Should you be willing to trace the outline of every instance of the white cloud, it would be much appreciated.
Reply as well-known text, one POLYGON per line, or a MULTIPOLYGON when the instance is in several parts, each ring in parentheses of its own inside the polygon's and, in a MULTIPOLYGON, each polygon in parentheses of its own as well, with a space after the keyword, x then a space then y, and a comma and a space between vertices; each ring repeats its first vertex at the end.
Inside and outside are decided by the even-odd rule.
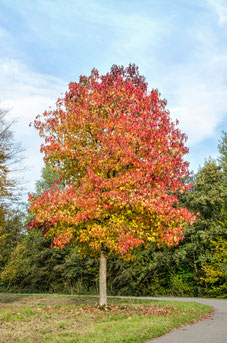
POLYGON ((169 92, 174 99, 171 103, 171 113, 180 120, 180 124, 183 131, 186 132, 189 138, 189 143, 191 146, 215 135, 215 128, 225 119, 227 112, 227 105, 226 101, 227 97, 227 85, 223 79, 218 78, 215 74, 215 70, 219 67, 218 60, 213 62, 213 70, 201 66, 187 65, 175 67, 171 74, 172 79, 167 86, 169 92))
POLYGON ((189 138, 189 144, 194 145, 214 136, 216 128, 223 120, 227 110, 226 105, 227 91, 227 87, 222 88, 219 84, 213 91, 211 85, 204 84, 202 80, 198 80, 196 75, 192 75, 191 79, 186 85, 179 82, 179 88, 175 89, 175 96, 177 97, 176 106, 171 107, 171 113, 180 120, 180 125, 183 132, 186 132, 189 138))
POLYGON ((23 64, 15 60, 0 59, 0 85, 1 93, 0 104, 1 108, 9 109, 9 118, 16 119, 16 123, 13 128, 15 132, 15 139, 23 144, 25 150, 24 154, 25 158, 24 164, 25 168, 24 177, 24 181, 27 189, 34 190, 34 183, 40 176, 41 167, 43 166, 42 157, 39 151, 41 142, 37 131, 29 127, 29 123, 33 121, 36 115, 54 105, 57 99, 66 88, 65 82, 60 79, 49 75, 45 75, 32 71, 23 64))
POLYGON ((161 85, 162 95, 167 98, 172 116, 179 119, 181 128, 188 136, 190 145, 195 145, 207 139, 215 137, 217 127, 222 124, 227 117, 227 76, 226 72, 227 68, 227 47, 223 46, 221 50, 215 33, 208 27, 198 27, 191 31, 195 41, 199 47, 189 59, 183 63, 175 64, 165 73, 165 77, 161 77, 161 85))
POLYGON ((44 111, 49 106, 54 105, 61 92, 65 90, 66 84, 61 79, 48 75, 41 74, 33 71, 18 61, 11 59, 0 59, 0 77, 1 101, 8 107, 12 108, 11 113, 15 116, 19 116, 21 120, 27 120, 31 119, 40 111, 44 111))
POLYGON ((206 0, 206 1, 211 8, 213 8, 217 15, 219 20, 219 24, 222 24, 220 25, 227 23, 227 5, 226 0, 206 0))

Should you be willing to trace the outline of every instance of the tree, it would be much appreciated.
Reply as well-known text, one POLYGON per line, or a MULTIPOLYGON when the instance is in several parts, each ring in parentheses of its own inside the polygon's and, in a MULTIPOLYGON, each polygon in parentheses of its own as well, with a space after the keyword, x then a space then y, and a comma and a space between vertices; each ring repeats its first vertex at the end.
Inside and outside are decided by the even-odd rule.
POLYGON ((219 157, 218 159, 219 163, 225 174, 225 178, 227 175, 227 132, 222 131, 223 135, 224 136, 222 136, 218 146, 219 150, 219 157))
MULTIPOLYGON (((42 168, 41 175, 41 176, 40 180, 37 181, 35 186, 37 195, 41 194, 45 191, 50 189, 53 184, 59 179, 59 174, 55 171, 54 171, 52 166, 48 164, 44 164, 46 165, 42 168)), ((61 187, 59 184, 58 187, 61 187)), ((62 186, 63 188, 63 185, 62 186)))
MULTIPOLYGON (((207 288, 207 292, 212 295, 225 297, 226 299, 227 293, 227 241, 226 237, 224 238, 220 238, 216 241, 211 241, 212 245, 211 247, 212 251, 212 255, 211 262, 202 266, 205 273, 205 277, 203 279, 208 286, 207 288)), ((227 220, 224 224, 226 230, 227 224, 227 220)))
POLYGON ((10 209, 10 210, 4 218, 5 221, 3 226, 2 224, 2 230, 0 230, 0 273, 2 269, 3 269, 10 257, 11 252, 15 249, 17 244, 23 239, 24 235, 24 213, 18 209, 10 209))
POLYGON ((12 176, 12 172, 15 171, 15 167, 22 157, 21 156, 22 149, 19 143, 15 143, 13 135, 12 126, 14 122, 6 120, 7 111, 0 109, 0 231, 4 231, 3 230, 5 223, 5 219, 9 210, 9 202, 16 198, 16 186, 18 186, 16 179, 12 176))
POLYGON ((6 116, 8 112, 5 110, 0 109, 0 203, 4 202, 4 199, 10 198, 11 200, 13 193, 16 184, 14 179, 13 179, 11 174, 13 167, 21 158, 20 154, 22 151, 20 144, 14 142, 12 127, 14 123, 13 121, 7 121, 6 116))
MULTIPOLYGON (((10 237, 9 228, 13 221, 12 217, 16 218, 15 209, 10 209, 10 201, 17 199, 16 193, 16 186, 18 186, 17 180, 13 178, 12 173, 15 169, 16 164, 21 160, 21 154, 22 150, 20 144, 15 143, 12 129, 13 121, 8 121, 6 118, 8 111, 0 109, 0 245, 0 270, 4 264, 9 253, 8 245, 9 237, 10 237)), ((16 238, 14 237, 14 238, 16 242, 16 238)))
POLYGON ((227 290, 227 235, 226 231, 227 225, 227 183, 227 133, 223 131, 223 135, 220 141, 218 146, 219 150, 219 157, 218 159, 219 165, 223 174, 222 179, 222 191, 220 188, 220 192, 219 196, 222 196, 222 201, 219 201, 221 207, 218 214, 216 218, 216 226, 220 227, 223 229, 220 235, 216 235, 213 240, 211 240, 210 248, 211 250, 211 256, 210 261, 203 264, 203 271, 205 272, 205 276, 202 278, 205 282, 207 286, 207 292, 213 295, 221 296, 226 298, 227 290))
POLYGON ((41 231, 37 230, 30 230, 16 246, 12 251, 1 273, 1 280, 4 286, 8 291, 15 292, 25 292, 34 293, 47 292, 51 293, 58 292, 76 292, 80 294, 87 294, 97 290, 97 284, 98 266, 96 260, 88 257, 81 259, 76 249, 66 244, 63 249, 51 249, 51 239, 46 239, 41 231))
POLYGON ((178 266, 183 268, 184 272, 188 269, 188 276, 193 285, 194 291, 194 296, 203 295, 206 284, 203 282, 204 278, 204 271, 203 266, 210 262, 213 258, 213 254, 211 242, 224 237, 225 228, 219 223, 225 219, 224 212, 227 192, 224 184, 225 176, 221 168, 215 160, 209 159, 205 163, 195 176, 193 176, 191 181, 192 185, 190 192, 182 194, 182 206, 186 206, 190 211, 199 212, 198 220, 190 227, 185 232, 185 239, 175 250, 174 257, 178 266))
POLYGON ((37 197, 30 196, 30 212, 36 217, 30 223, 30 228, 38 227, 44 231, 46 236, 53 238, 53 247, 62 247, 69 242, 80 247, 80 253, 100 257, 100 305, 106 304, 106 258, 109 253, 116 253, 125 258, 129 258, 135 248, 149 246, 152 241, 170 246, 177 244, 183 237, 183 230, 187 222, 192 222, 196 219, 187 209, 177 206, 177 192, 182 192, 187 189, 182 182, 182 177, 188 174, 188 163, 182 159, 188 150, 184 145, 186 138, 171 120, 166 105, 166 101, 160 99, 160 93, 156 90, 148 91, 145 78, 140 75, 135 64, 125 68, 114 65, 106 75, 100 76, 97 70, 93 69, 89 77, 81 76, 79 82, 70 83, 64 98, 58 99, 55 110, 44 112, 43 116, 38 116, 34 122, 34 126, 45 140, 40 150, 45 153, 45 160, 55 168, 66 186, 62 190, 56 184, 48 191, 37 197))
MULTIPOLYGON (((88 258, 81 259, 76 249, 70 246, 66 246, 59 251, 51 248, 51 239, 46 239, 41 231, 31 230, 25 234, 23 230, 23 214, 18 211, 10 211, 10 216, 7 214, 7 219, 2 232, 0 230, 0 274, 2 283, 9 291, 32 292, 67 292, 75 290, 83 295, 96 287, 97 264, 94 259, 88 258)), ((50 188, 58 177, 58 173, 54 172, 50 165, 45 165, 42 170, 40 179, 36 183, 35 195, 37 196, 50 188)), ((27 215, 26 222, 33 220, 33 215, 27 215)))

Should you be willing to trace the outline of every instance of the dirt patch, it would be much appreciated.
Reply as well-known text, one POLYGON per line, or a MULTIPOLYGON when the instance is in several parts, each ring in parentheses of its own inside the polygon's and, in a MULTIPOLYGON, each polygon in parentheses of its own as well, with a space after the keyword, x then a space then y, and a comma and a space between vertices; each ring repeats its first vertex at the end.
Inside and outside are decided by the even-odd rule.
POLYGON ((77 309, 77 312, 86 313, 104 313, 102 312, 109 313, 127 313, 129 314, 145 316, 149 316, 154 315, 152 316, 168 315, 172 313, 174 309, 172 308, 155 306, 139 305, 133 305, 129 306, 125 305, 108 305, 100 307, 99 305, 93 306, 88 305, 77 309))

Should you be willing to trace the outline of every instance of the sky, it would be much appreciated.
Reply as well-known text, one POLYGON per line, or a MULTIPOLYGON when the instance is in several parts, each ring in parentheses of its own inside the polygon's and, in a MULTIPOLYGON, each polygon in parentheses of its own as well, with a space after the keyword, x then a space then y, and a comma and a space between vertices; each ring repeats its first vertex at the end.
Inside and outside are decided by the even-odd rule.
POLYGON ((188 135, 189 153, 186 158, 190 163, 190 170, 196 171, 204 164, 204 160, 210 157, 216 158, 218 154, 218 144, 223 130, 227 130, 227 0, 88 0, 84 1, 74 0, 0 0, 0 108, 8 109, 8 120, 15 119, 16 123, 13 128, 16 142, 21 142, 25 150, 23 163, 25 167, 23 174, 24 193, 33 192, 35 188, 35 181, 39 179, 43 163, 40 151, 41 140, 37 131, 29 126, 36 116, 54 105, 58 97, 63 96, 69 82, 78 81, 79 75, 89 75, 92 68, 98 69, 100 73, 107 73, 113 64, 126 66, 130 63, 135 63, 148 82, 150 89, 154 88, 159 90, 162 98, 167 99, 167 106, 173 119, 179 119, 180 130, 188 135))

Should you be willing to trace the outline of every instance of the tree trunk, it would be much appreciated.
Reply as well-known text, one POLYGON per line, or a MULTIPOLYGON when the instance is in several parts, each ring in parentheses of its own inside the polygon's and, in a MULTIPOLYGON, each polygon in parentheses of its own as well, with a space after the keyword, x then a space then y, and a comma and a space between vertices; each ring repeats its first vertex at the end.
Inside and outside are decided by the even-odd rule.
POLYGON ((102 306, 107 304, 107 297, 106 280, 106 257, 103 250, 101 250, 100 259, 100 264, 99 281, 99 306, 102 306))

